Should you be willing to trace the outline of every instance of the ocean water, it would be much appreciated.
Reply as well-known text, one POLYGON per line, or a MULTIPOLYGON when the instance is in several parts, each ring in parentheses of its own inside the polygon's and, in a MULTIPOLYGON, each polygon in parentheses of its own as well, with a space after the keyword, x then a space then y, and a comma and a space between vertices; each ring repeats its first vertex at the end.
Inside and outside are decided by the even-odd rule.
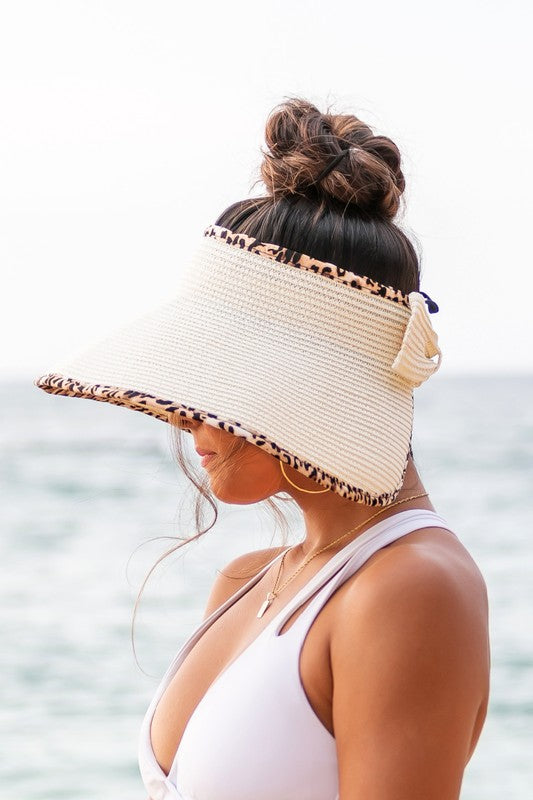
MULTIPOLYGON (((134 601, 147 570, 172 541, 153 537, 188 536, 193 533, 193 491, 172 461, 168 426, 144 415, 104 403, 48 395, 32 385, 32 375, 27 380, 0 384, 2 417, 1 442, 1 578, 2 672, 0 796, 6 800, 146 800, 136 763, 139 726, 156 687, 171 658, 200 620, 216 571, 237 554, 278 543, 280 532, 262 506, 221 506, 215 529, 162 562, 144 590, 134 636, 140 668, 133 657, 130 629, 134 601)), ((486 578, 490 600, 492 653, 492 689, 488 717, 476 751, 466 770, 461 800, 527 800, 533 793, 533 377, 435 377, 415 392, 414 458, 435 506, 473 555, 486 578)), ((301 537, 300 519, 291 513, 291 543, 301 537)), ((208 508, 204 524, 212 522, 212 512, 208 508)))

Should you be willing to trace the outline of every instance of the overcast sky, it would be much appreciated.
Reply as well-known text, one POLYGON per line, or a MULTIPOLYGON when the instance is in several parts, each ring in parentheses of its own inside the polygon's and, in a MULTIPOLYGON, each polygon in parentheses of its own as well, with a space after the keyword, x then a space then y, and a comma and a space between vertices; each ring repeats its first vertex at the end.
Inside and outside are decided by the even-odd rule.
POLYGON ((18 1, 0 4, 0 150, 1 378, 34 378, 109 331, 172 295, 181 264, 195 248, 204 230, 229 203, 262 192, 262 185, 251 186, 258 176, 265 121, 271 109, 287 96, 304 96, 324 110, 329 103, 339 112, 354 113, 398 144, 405 162, 407 213, 403 221, 423 248, 421 288, 439 303, 441 311, 431 317, 444 353, 440 374, 533 370, 531 255, 533 163, 531 88, 531 4, 525 0, 432 3, 385 0, 378 2, 200 2, 113 0, 18 1))

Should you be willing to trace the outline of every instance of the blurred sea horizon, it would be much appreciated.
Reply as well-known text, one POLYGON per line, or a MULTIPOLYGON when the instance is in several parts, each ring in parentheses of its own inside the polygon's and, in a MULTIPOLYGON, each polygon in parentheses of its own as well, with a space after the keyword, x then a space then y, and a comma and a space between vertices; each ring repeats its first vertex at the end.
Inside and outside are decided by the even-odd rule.
MULTIPOLYGON (((194 491, 171 458, 169 427, 145 415, 104 403, 49 395, 33 385, 33 378, 0 381, 0 395, 4 412, 1 431, 2 539, 1 619, 3 628, 1 725, 3 733, 0 783, 5 800, 144 800, 146 795, 136 763, 139 727, 160 678, 178 649, 200 621, 216 570, 240 553, 281 543, 280 532, 262 506, 219 505, 219 518, 213 530, 168 558, 153 573, 142 596, 135 628, 135 645, 141 669, 135 663, 130 637, 133 606, 143 578, 160 554, 174 543, 169 539, 149 540, 155 537, 192 536, 194 491)), ((490 604, 492 684, 488 716, 478 746, 465 772, 460 800, 527 800, 533 785, 533 632, 531 609, 533 594, 533 375, 437 376, 415 391, 414 459, 433 504, 475 558, 486 580, 490 604)), ((287 503, 292 543, 302 538, 301 519, 287 503)), ((207 507, 204 525, 211 523, 212 511, 207 507)), ((191 460, 199 466, 197 454, 190 448, 191 460)))

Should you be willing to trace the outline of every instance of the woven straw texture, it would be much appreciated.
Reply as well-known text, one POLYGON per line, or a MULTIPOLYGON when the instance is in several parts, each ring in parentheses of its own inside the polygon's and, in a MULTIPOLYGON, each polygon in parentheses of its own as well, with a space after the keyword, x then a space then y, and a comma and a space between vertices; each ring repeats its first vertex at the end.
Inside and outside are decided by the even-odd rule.
POLYGON ((394 500, 403 481, 412 428, 413 412, 413 389, 439 367, 430 357, 440 353, 422 295, 415 292, 409 295, 409 308, 388 298, 357 289, 309 269, 299 269, 212 235, 204 237, 182 275, 176 297, 98 342, 72 360, 34 381, 36 385, 48 392, 114 402, 168 420, 175 410, 240 435, 345 497, 373 505, 386 505, 394 500))

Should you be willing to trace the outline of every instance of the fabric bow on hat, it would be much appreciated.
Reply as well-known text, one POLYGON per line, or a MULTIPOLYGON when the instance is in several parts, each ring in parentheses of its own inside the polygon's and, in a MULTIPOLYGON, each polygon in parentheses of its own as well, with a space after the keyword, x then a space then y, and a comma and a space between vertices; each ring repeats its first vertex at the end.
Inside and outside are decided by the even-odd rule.
POLYGON ((411 313, 404 335, 401 347, 391 367, 392 371, 404 378, 415 387, 420 385, 432 375, 440 367, 442 356, 438 343, 438 336, 432 327, 425 299, 422 293, 414 291, 408 294, 411 313), (437 362, 432 360, 434 356, 438 356, 437 362))

